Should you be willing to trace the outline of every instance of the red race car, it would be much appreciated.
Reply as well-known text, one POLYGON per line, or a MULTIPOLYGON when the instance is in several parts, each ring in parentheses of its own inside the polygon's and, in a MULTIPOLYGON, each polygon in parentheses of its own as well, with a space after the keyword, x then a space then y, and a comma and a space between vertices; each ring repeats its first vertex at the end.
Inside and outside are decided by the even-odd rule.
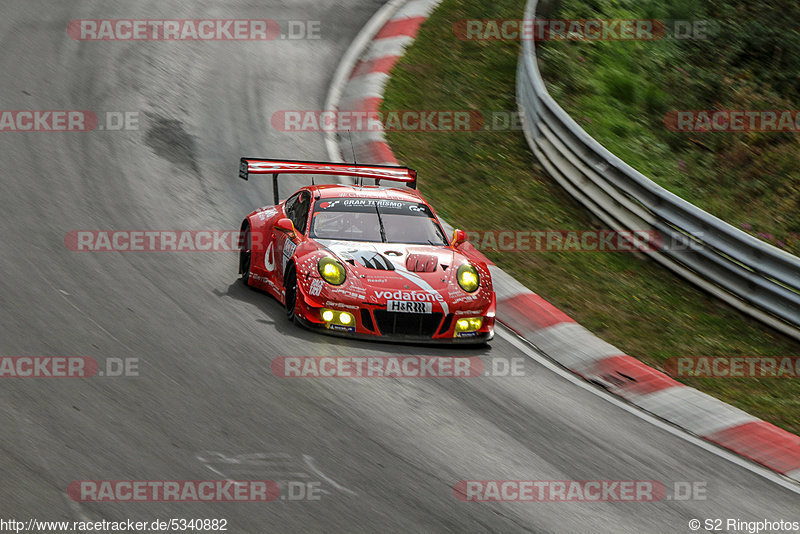
POLYGON ((284 305, 289 319, 306 327, 330 334, 352 337, 417 342, 484 343, 493 338, 496 302, 489 269, 467 242, 464 232, 457 229, 449 242, 433 210, 416 189, 416 171, 404 167, 242 158, 239 175, 245 180, 256 174, 272 174, 275 205, 258 209, 245 218, 241 227, 243 238, 239 271, 245 284, 268 292, 284 305), (286 200, 279 203, 278 178, 285 173, 351 176, 362 184, 311 185, 300 189, 286 200), (404 183, 408 188, 381 187, 384 181, 404 183), (377 185, 363 185, 364 179, 373 179, 377 185))

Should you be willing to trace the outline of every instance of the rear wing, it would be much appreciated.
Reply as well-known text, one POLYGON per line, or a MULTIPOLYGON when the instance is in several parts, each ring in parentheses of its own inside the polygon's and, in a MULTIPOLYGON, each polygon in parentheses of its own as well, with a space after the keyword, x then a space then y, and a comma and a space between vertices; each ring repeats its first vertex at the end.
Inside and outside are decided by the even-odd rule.
POLYGON ((275 160, 241 157, 240 162, 239 177, 248 181, 250 174, 272 174, 275 204, 279 204, 278 183, 278 175, 283 174, 313 174, 350 176, 406 183, 411 189, 416 189, 417 175, 416 171, 407 167, 376 165, 343 164, 328 162, 323 162, 288 160, 275 160))

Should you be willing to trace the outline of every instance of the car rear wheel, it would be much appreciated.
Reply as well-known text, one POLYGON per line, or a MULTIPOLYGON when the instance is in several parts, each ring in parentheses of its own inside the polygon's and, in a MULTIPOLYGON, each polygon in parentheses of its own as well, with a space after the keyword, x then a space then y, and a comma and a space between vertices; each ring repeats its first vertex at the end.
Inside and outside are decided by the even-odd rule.
POLYGON ((249 226, 245 226, 242 241, 242 248, 240 249, 239 270, 242 276, 241 280, 245 285, 249 285, 249 281, 251 274, 250 269, 251 265, 252 245, 252 238, 249 226))
POLYGON ((296 322, 297 287, 297 282, 296 271, 293 265, 288 268, 285 280, 285 305, 287 318, 292 322, 296 322))

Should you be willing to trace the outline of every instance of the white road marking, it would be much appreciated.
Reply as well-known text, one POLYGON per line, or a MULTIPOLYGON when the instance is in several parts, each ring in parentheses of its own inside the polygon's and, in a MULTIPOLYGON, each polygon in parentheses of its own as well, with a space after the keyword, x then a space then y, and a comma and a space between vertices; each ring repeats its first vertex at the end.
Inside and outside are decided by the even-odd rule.
POLYGON ((347 488, 342 486, 331 479, 322 473, 314 466, 313 462, 313 458, 307 455, 303 455, 303 458, 308 468, 318 476, 326 481, 337 489, 343 492, 348 493, 357 497, 357 493, 347 488))
MULTIPOLYGON (((293 466, 289 465, 294 461, 292 455, 285 453, 249 453, 229 457, 222 453, 211 451, 206 451, 194 457, 207 468, 227 481, 238 483, 231 475, 264 475, 287 477, 288 478, 275 481, 282 485, 295 479, 307 479, 311 478, 309 474, 304 472, 284 470, 293 466)), ((355 496, 358 494, 339 484, 319 471, 314 464, 314 459, 308 455, 303 455, 302 459, 309 470, 338 490, 355 496)), ((328 490, 320 489, 324 494, 331 494, 328 490)))

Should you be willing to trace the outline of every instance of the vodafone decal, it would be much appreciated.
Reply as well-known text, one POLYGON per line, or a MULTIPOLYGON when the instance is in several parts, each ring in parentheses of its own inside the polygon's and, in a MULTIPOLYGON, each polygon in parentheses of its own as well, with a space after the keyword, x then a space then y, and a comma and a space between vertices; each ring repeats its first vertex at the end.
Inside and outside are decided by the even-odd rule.
POLYGON ((387 299, 426 302, 443 302, 444 300, 443 296, 439 293, 435 293, 412 291, 406 291, 398 290, 396 291, 376 291, 376 297, 380 299, 387 299))

